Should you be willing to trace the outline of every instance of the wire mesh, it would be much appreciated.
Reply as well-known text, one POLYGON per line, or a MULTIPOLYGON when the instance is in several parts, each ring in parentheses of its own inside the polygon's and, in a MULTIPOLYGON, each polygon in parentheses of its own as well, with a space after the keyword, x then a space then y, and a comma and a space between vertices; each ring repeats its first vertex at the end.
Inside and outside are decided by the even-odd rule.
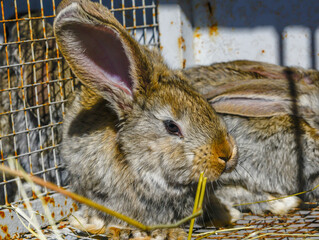
POLYGON ((243 215, 243 218, 237 221, 232 228, 217 229, 215 228, 194 228, 193 234, 194 240, 203 237, 206 239, 319 239, 319 207, 318 203, 306 203, 301 207, 290 213, 283 216, 269 214, 265 216, 259 216, 247 213, 243 215))
MULTIPOLYGON (((70 70, 61 55, 55 42, 52 25, 56 12, 56 8, 61 0, 1 0, 0 36, 2 40, 0 47, 0 163, 6 165, 11 158, 16 164, 20 164, 27 172, 39 176, 60 186, 67 186, 67 175, 60 155, 59 148, 61 141, 62 124, 66 109, 65 105, 68 98, 78 85, 70 70)), ((156 0, 99 0, 99 2, 108 7, 119 21, 140 43, 156 48, 159 44, 158 37, 158 27, 156 15, 156 0)), ((14 179, 7 175, 1 173, 0 180, 0 205, 22 201, 14 179)), ((48 189, 43 189, 43 194, 49 194, 48 189)), ((31 199, 34 195, 30 190, 29 195, 31 199)))
MULTIPOLYGON (((318 203, 307 203, 302 206, 302 208, 295 209, 295 211, 284 216, 281 216, 269 214, 264 217, 251 214, 244 214, 243 218, 234 223, 233 227, 217 229, 213 227, 195 227, 192 235, 192 239, 245 239, 249 240, 258 239, 274 239, 279 240, 283 239, 287 240, 298 239, 319 239, 319 207, 318 203)), ((58 226, 61 236, 66 239, 108 239, 106 234, 89 235, 71 226, 65 221, 61 221, 58 226)), ((52 228, 44 228, 43 232, 48 239, 55 238, 52 228)), ((21 236, 24 239, 36 239, 30 232, 21 236)))

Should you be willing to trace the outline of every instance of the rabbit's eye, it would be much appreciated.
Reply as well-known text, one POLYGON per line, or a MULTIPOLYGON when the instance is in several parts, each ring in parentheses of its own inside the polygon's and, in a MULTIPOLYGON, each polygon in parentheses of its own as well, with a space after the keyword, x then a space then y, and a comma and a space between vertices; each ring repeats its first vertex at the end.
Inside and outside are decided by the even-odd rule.
POLYGON ((169 134, 178 136, 182 138, 183 136, 179 127, 175 122, 170 120, 166 120, 165 122, 164 120, 164 124, 166 129, 169 134))

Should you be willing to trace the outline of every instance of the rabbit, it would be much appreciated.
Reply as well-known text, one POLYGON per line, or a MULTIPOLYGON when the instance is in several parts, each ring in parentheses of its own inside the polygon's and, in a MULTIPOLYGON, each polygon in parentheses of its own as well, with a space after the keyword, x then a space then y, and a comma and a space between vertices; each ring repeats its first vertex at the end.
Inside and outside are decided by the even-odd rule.
MULTIPOLYGON (((61 143, 63 114, 63 101, 72 93, 73 83, 70 79, 71 71, 68 66, 63 60, 54 60, 57 56, 56 42, 53 38, 53 26, 43 21, 40 13, 32 13, 33 20, 21 20, 18 25, 14 22, 7 26, 8 38, 8 43, 20 41, 20 44, 9 44, 1 48, 0 55, 2 66, 1 70, 0 89, 0 145, 3 155, 3 161, 6 165, 9 158, 15 156, 19 164, 28 172, 64 186, 67 184, 67 173, 63 167, 63 163, 58 148, 54 147, 61 143)), ((18 198, 15 184, 12 182, 10 186, 5 187, 13 192, 7 194, 9 203, 18 198)), ((0 204, 4 204, 4 189, 1 185, 0 192, 0 204)), ((20 19, 28 19, 30 15, 22 15, 20 19)), ((30 188, 29 196, 33 196, 30 188)), ((4 180, 2 175, 0 182, 4 180)))
MULTIPOLYGON (((72 1, 66 0, 60 3, 54 25, 55 36, 59 48, 78 80, 82 82, 81 87, 70 100, 63 127, 63 136, 61 152, 70 175, 70 184, 73 191, 107 207, 148 225, 173 223, 192 213, 196 188, 200 172, 204 172, 209 182, 215 181, 224 172, 231 171, 236 164, 237 148, 223 121, 206 100, 188 84, 188 80, 179 71, 171 70, 165 65, 159 53, 137 43, 114 17, 108 9, 100 4, 85 0, 72 1)), ((90 208, 83 208, 85 223, 77 226, 87 228, 94 227, 94 219, 100 220, 96 225, 104 226, 113 239, 123 239, 146 236, 156 239, 185 239, 185 232, 180 228, 161 230, 144 233, 111 216, 90 208)), ((210 198, 204 200, 204 205, 209 205, 210 198)))
POLYGON ((223 174, 210 192, 215 196, 215 202, 210 207, 210 212, 217 226, 222 226, 230 224, 238 219, 241 215, 240 211, 250 211, 256 214, 263 214, 268 211, 277 214, 285 214, 300 204, 301 200, 314 202, 319 200, 319 188, 299 196, 295 196, 274 201, 246 205, 242 204, 273 199, 313 189, 319 184, 319 72, 315 70, 307 70, 297 67, 286 67, 260 62, 240 60, 230 62, 218 63, 207 66, 200 66, 181 71, 187 78, 192 86, 205 96, 217 112, 225 121, 230 133, 234 137, 238 147, 238 164, 233 172, 223 174))

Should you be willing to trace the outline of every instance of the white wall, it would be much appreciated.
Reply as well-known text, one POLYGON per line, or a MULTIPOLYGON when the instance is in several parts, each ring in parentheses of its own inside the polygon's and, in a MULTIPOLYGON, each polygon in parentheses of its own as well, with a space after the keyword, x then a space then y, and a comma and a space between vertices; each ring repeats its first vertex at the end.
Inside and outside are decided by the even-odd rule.
POLYGON ((161 41, 163 53, 168 63, 176 68, 192 66, 202 64, 206 65, 215 62, 239 59, 246 59, 264 61, 279 64, 301 66, 307 68, 319 68, 319 0, 313 0, 199 0, 159 0, 160 5, 159 12, 160 39, 171 39, 167 41, 161 41), (189 49, 184 50, 179 46, 180 38, 185 39, 186 34, 189 38, 186 41, 191 48, 191 58, 189 49), (189 26, 185 31, 177 26, 185 23, 189 26), (174 13, 168 13, 168 9, 179 9, 174 13), (190 30, 192 33, 190 40, 189 36, 190 30), (176 46, 173 50, 171 46, 176 46))

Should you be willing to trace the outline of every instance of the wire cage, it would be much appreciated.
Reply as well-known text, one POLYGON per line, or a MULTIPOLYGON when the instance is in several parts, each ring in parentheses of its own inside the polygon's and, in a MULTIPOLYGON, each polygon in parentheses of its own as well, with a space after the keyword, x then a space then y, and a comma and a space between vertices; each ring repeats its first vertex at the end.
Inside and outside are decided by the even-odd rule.
MULTIPOLYGON (((61 186, 67 186, 68 175, 64 168, 59 149, 64 116, 66 112, 66 106, 68 98, 79 85, 60 53, 53 34, 52 25, 56 12, 56 8, 61 0, 0 0, 1 15, 0 34, 1 41, 0 46, 0 165, 21 165, 25 171, 61 186)), ((155 48, 161 49, 164 56, 169 58, 167 62, 174 68, 189 67, 195 64, 207 64, 206 60, 211 58, 214 54, 204 55, 205 36, 209 39, 215 35, 223 36, 223 32, 218 32, 216 18, 211 18, 210 28, 203 28, 205 14, 211 15, 211 10, 201 14, 206 4, 200 5, 200 0, 186 1, 176 1, 162 0, 159 5, 157 0, 92 0, 107 6, 119 21, 139 43, 155 48), (193 19, 195 25, 188 24, 197 13, 198 17, 193 19), (160 25, 165 25, 164 31, 159 33, 160 25), (188 8, 192 3, 193 9, 188 8), (177 2, 179 7, 173 4, 177 2), (161 13, 161 19, 157 18, 161 13)), ((194 235, 212 230, 213 234, 204 238, 211 239, 229 239, 254 238, 258 236, 274 239, 302 238, 300 234, 318 234, 319 224, 319 212, 317 203, 313 205, 307 205, 308 210, 301 210, 283 217, 273 216, 259 217, 247 214, 235 224, 236 230, 225 229, 219 230, 212 228, 195 228, 194 235)), ((24 204, 24 199, 14 177, 0 173, 0 227, 4 221, 8 225, 9 229, 0 228, 0 238, 13 238, 15 232, 24 232, 23 226, 9 226, 9 222, 18 221, 13 213, 4 211, 9 204, 24 204)), ((44 188, 41 194, 47 196, 46 201, 55 206, 61 206, 62 210, 58 210, 52 213, 61 217, 77 208, 70 201, 60 197, 50 198, 52 191, 44 188)), ((27 196, 34 204, 38 200, 35 194, 27 187, 27 196)), ((222 51, 223 58, 226 54, 220 48, 216 43, 216 49, 222 51)), ((209 9, 215 8, 208 4, 209 9)), ((260 55, 265 56, 261 49, 260 55)), ((34 211, 42 207, 35 207, 34 211)), ((221 36, 219 41, 224 42, 221 36)))
MULTIPOLYGON (((20 164, 27 172, 55 183, 60 186, 66 186, 67 175, 64 171, 58 148, 61 140, 61 128, 65 111, 65 104, 69 95, 74 91, 76 84, 70 70, 65 63, 56 46, 52 28, 52 22, 56 14, 57 0, 47 1, 40 0, 36 1, 28 1, 7 0, 1 1, 3 42, 1 46, 1 64, 0 69, 1 73, 0 98, 1 102, 0 113, 1 131, 0 136, 1 164, 7 164, 8 159, 12 158, 15 162, 20 164)), ((149 0, 144 1, 124 0, 122 1, 99 1, 110 9, 116 17, 140 43, 154 47, 158 47, 158 34, 156 18, 156 6, 155 1, 149 0)), ((21 197, 18 190, 18 197, 14 193, 14 180, 2 174, 0 184, 1 188, 0 205, 20 201, 21 197)), ((47 189, 44 194, 48 193, 47 189)))
POLYGON ((206 237, 203 239, 306 239, 318 239, 319 237, 318 232, 319 222, 319 209, 318 204, 307 203, 302 206, 302 209, 298 209, 284 216, 277 216, 270 214, 263 216, 258 216, 246 213, 242 218, 236 222, 232 228, 224 229, 208 228, 204 229, 200 228, 194 229, 194 236, 199 237, 197 238, 206 237))
MULTIPOLYGON (((65 105, 69 97, 78 85, 60 53, 55 42, 52 25, 56 13, 56 9, 61 0, 1 0, 0 51, 0 165, 9 165, 9 160, 16 166, 20 165, 27 172, 61 186, 67 186, 68 177, 62 162, 59 149, 63 119, 66 111, 65 105)), ((159 44, 159 39, 155 0, 122 0, 118 1, 100 0, 98 2, 108 7, 118 20, 131 34, 139 43, 147 45, 153 48, 157 48, 159 44)), ((21 192, 16 183, 16 179, 1 172, 0 179, 0 205, 18 204, 23 202, 21 192)), ((36 199, 36 195, 27 186, 26 193, 30 200, 36 199)), ((41 189, 44 196, 53 193, 47 189, 41 189)))

